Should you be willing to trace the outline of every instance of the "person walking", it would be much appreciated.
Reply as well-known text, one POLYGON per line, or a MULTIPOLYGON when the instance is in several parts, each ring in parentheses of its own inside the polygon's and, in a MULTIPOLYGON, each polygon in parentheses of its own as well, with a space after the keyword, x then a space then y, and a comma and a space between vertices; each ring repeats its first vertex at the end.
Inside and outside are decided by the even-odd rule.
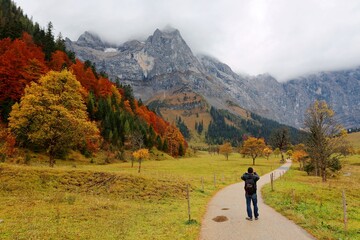
POLYGON ((255 220, 258 220, 259 215, 258 213, 257 198, 256 189, 257 191, 256 183, 260 178, 256 172, 254 172, 253 168, 249 167, 247 172, 242 175, 241 179, 244 180, 245 184, 244 188, 245 190, 245 194, 247 210, 247 215, 246 220, 252 221, 253 220, 253 216, 251 206, 251 202, 253 203, 254 213, 255 220))

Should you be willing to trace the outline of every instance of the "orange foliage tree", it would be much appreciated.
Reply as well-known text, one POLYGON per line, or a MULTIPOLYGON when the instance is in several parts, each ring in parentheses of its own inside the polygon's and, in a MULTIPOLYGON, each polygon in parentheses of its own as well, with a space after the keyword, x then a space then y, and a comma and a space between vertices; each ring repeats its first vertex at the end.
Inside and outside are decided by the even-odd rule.
POLYGON ((15 137, 11 134, 5 126, 6 125, 0 124, 0 162, 5 160, 6 156, 12 156, 15 151, 15 145, 16 141, 15 137))
POLYGON ((90 67, 86 68, 84 64, 84 63, 77 59, 75 64, 72 64, 70 68, 75 76, 76 76, 76 78, 87 91, 95 91, 97 88, 98 81, 91 68, 90 67))
POLYGON ((174 126, 170 125, 168 125, 167 129, 166 127, 164 138, 165 136, 165 140, 167 143, 167 151, 170 155, 175 156, 182 156, 186 152, 187 144, 183 136, 179 130, 179 129, 174 126))
POLYGON ((308 159, 308 155, 304 150, 300 149, 301 150, 295 150, 292 155, 292 157, 295 161, 299 162, 300 166, 300 170, 304 170, 304 166, 307 159, 308 159))
POLYGON ((97 94, 97 96, 110 96, 112 93, 112 89, 113 83, 106 78, 100 77, 97 83, 96 89, 95 91, 97 94))
POLYGON ((255 159, 263 154, 263 150, 267 147, 266 146, 264 139, 260 138, 259 139, 254 137, 249 137, 248 139, 244 141, 243 147, 241 149, 241 153, 248 156, 252 157, 253 161, 253 165, 255 165, 255 159))
POLYGON ((222 144, 219 148, 219 153, 224 155, 226 158, 227 161, 230 154, 231 154, 233 150, 231 144, 228 142, 226 142, 222 144))
POLYGON ((49 67, 53 70, 57 71, 61 71, 63 69, 71 66, 72 64, 72 63, 68 56, 65 52, 57 50, 52 55, 51 60, 49 63, 49 67))

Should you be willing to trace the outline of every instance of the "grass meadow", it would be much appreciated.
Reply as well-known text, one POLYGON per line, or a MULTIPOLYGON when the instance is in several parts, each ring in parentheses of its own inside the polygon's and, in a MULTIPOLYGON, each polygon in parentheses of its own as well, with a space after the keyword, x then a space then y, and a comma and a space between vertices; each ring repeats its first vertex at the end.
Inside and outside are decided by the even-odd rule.
MULTIPOLYGON (((198 152, 195 156, 178 159, 174 159, 168 156, 153 155, 155 160, 147 160, 142 163, 141 173, 137 172, 137 162, 131 168, 131 162, 105 164, 100 153, 96 159, 86 159, 75 154, 67 161, 58 160, 54 169, 48 168, 45 156, 32 154, 29 165, 0 163, 0 222, 0 239, 122 239, 127 240, 134 239, 172 239, 198 239, 201 221, 206 209, 206 205, 218 190, 230 184, 240 181, 239 178, 253 162, 250 158, 243 158, 238 154, 232 154, 227 161, 223 155, 210 155, 205 152, 198 152), (188 183, 190 187, 191 221, 188 221, 186 191, 188 183)), ((272 159, 268 160, 261 158, 256 161, 255 169, 260 174, 264 174, 281 165, 272 159)))
POLYGON ((262 190, 265 202, 274 208, 279 212, 307 230, 318 239, 347 239, 351 240, 360 239, 360 155, 354 155, 343 159, 344 166, 339 174, 333 178, 329 178, 327 182, 323 183, 320 177, 307 176, 306 172, 298 170, 299 166, 295 163, 289 172, 287 172, 283 178, 274 182, 274 191, 271 191, 270 185, 266 185, 262 190), (347 231, 345 231, 342 195, 342 189, 345 193, 347 206, 347 215, 348 219, 347 226, 347 231))
POLYGON ((360 150, 360 132, 358 132, 354 133, 348 134, 347 139, 352 145, 355 149, 360 150))

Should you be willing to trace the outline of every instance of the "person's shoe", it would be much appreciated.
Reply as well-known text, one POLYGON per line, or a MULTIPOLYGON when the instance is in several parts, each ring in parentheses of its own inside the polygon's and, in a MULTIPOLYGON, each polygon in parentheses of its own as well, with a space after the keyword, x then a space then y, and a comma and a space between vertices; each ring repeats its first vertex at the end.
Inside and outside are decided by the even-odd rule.
POLYGON ((252 218, 248 217, 246 217, 246 220, 250 221, 254 220, 252 218))
POLYGON ((255 220, 258 220, 260 218, 256 217, 255 216, 255 220))

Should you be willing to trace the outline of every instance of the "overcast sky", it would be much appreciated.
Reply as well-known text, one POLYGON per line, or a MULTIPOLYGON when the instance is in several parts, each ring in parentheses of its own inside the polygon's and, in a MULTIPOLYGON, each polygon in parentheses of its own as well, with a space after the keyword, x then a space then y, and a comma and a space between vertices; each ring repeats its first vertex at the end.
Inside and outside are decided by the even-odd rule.
POLYGON ((345 69, 360 66, 360 1, 356 0, 101 0, 14 0, 28 16, 41 25, 46 26, 49 21, 53 22, 55 33, 61 32, 63 36, 75 41, 84 31, 89 30, 98 34, 104 40, 119 44, 131 39, 143 40, 154 32, 156 28, 162 29, 169 25, 179 30, 183 37, 195 54, 204 53, 212 56, 227 64, 236 72, 254 75, 265 73, 269 73, 281 82, 300 75, 321 71, 345 69))

